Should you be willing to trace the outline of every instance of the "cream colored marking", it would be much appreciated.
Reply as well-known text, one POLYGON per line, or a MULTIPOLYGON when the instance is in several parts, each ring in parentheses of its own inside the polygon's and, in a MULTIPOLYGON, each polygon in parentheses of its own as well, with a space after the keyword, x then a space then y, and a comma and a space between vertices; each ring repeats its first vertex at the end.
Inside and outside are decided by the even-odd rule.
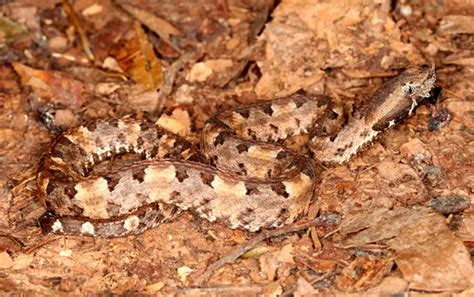
POLYGON ((52 228, 52 232, 63 232, 63 226, 61 222, 57 219, 53 224, 51 228, 52 228))
POLYGON ((283 151, 282 149, 278 150, 271 150, 254 145, 249 147, 248 152, 248 156, 255 159, 266 160, 274 160, 281 151, 283 151))
POLYGON ((95 229, 93 225, 89 222, 86 222, 81 225, 80 233, 83 234, 95 235, 95 229))
POLYGON ((133 146, 136 146, 139 135, 140 135, 141 129, 139 124, 135 122, 133 123, 128 123, 123 121, 119 121, 118 123, 118 127, 120 131, 125 131, 124 135, 125 135, 126 139, 125 143, 133 144, 133 146))
POLYGON ((76 194, 72 200, 77 205, 84 210, 83 215, 88 217, 97 218, 110 218, 107 209, 107 202, 110 197, 110 192, 108 188, 108 182, 103 178, 101 177, 91 181, 81 182, 75 185, 76 194))
POLYGON ((235 111, 232 112, 232 117, 234 117, 234 121, 239 122, 237 123, 245 122, 246 119, 239 113, 235 111))
POLYGON ((124 221, 124 226, 123 226, 125 230, 130 231, 128 232, 135 230, 139 225, 140 221, 138 217, 134 215, 129 217, 124 221))
POLYGON ((371 128, 367 127, 363 120, 359 120, 339 133, 339 134, 334 142, 329 142, 326 148, 321 152, 323 161, 329 161, 338 163, 342 163, 347 161, 354 155, 366 144, 374 139, 381 131, 376 131, 371 128), (338 155, 338 151, 341 149, 345 150, 341 153, 343 154, 338 155))
POLYGON ((155 182, 160 181, 164 180, 169 183, 173 182, 175 178, 176 170, 174 166, 170 165, 166 167, 152 166, 150 166, 145 169, 145 174, 144 181, 147 183, 157 183, 155 182))
POLYGON ((408 113, 408 116, 411 116, 412 112, 413 112, 417 105, 417 103, 416 99, 412 98, 412 103, 408 113))
POLYGON ((271 117, 275 117, 289 113, 288 112, 288 110, 296 110, 297 107, 295 102, 291 101, 286 104, 282 105, 278 104, 271 104, 271 108, 273 112, 271 117))
POLYGON ((96 144, 94 140, 92 139, 90 131, 86 128, 86 127, 82 126, 72 134, 68 135, 64 135, 65 137, 73 143, 80 146, 87 154, 90 154, 94 152, 96 148, 96 144))
POLYGON ((374 139, 381 132, 377 131, 376 131, 371 128, 367 128, 368 131, 364 131, 367 133, 364 133, 365 137, 361 140, 356 142, 352 147, 349 147, 348 152, 345 156, 343 161, 345 162, 347 161, 354 155, 366 144, 374 139))
POLYGON ((284 184, 286 192, 288 193, 290 197, 298 197, 304 194, 304 192, 308 190, 307 186, 311 187, 311 178, 305 174, 301 173, 300 174, 300 181, 296 182, 292 181, 283 181, 282 183, 284 184))
POLYGON ((64 160, 60 158, 55 157, 51 157, 51 160, 55 163, 60 164, 62 164, 60 165, 65 164, 64 160))
POLYGON ((108 155, 106 154, 110 153, 111 147, 109 145, 106 145, 102 148, 98 147, 98 149, 97 147, 94 153, 99 156, 108 155))
POLYGON ((241 196, 241 197, 245 196, 247 190, 243 181, 241 181, 235 184, 229 183, 225 181, 218 176, 216 175, 211 183, 211 185, 214 189, 216 193, 221 194, 227 196, 241 196))
POLYGON ((390 128, 396 124, 395 120, 393 119, 389 121, 388 128, 390 128))

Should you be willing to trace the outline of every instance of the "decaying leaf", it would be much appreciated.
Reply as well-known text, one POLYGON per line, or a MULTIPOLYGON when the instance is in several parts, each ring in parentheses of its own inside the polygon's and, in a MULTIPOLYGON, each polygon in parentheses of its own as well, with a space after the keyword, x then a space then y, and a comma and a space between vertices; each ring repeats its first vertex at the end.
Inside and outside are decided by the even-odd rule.
POLYGON ((27 32, 27 28, 24 25, 14 22, 8 18, 4 17, 5 16, 0 15, 0 43, 7 42, 27 32))
POLYGON ((444 217, 425 207, 416 207, 412 209, 400 208, 392 210, 383 209, 379 210, 373 210, 353 216, 349 216, 341 223, 341 232, 346 235, 365 228, 367 228, 349 237, 343 243, 347 245, 354 246, 383 242, 396 251, 395 260, 405 279, 410 282, 410 287, 421 290, 435 291, 458 290, 464 289, 473 285, 473 269, 468 252, 463 244, 447 226, 444 217))
POLYGON ((348 266, 343 269, 340 275, 337 276, 336 281, 338 288, 345 291, 355 291, 371 287, 380 282, 381 279, 389 272, 393 265, 393 259, 387 258, 378 258, 371 256, 361 256, 363 257, 358 257, 348 266))
POLYGON ((242 255, 241 258, 246 259, 251 258, 255 258, 269 251, 269 247, 267 246, 261 246, 250 250, 242 255))
POLYGON ((155 55, 152 44, 149 41, 146 34, 141 26, 139 22, 135 22, 133 27, 134 31, 133 37, 124 41, 122 47, 114 49, 112 53, 117 60, 119 65, 135 82, 143 87, 144 91, 155 90, 162 84, 163 79, 163 75, 160 61, 155 55))
POLYGON ((85 88, 83 83, 72 78, 69 74, 61 72, 35 69, 19 63, 13 63, 13 68, 20 77, 22 84, 32 88, 34 94, 46 103, 60 104, 75 109, 80 108, 86 101, 84 97, 85 88))
POLYGON ((143 10, 135 6, 131 5, 127 3, 122 3, 118 2, 119 5, 138 20, 159 36, 169 45, 174 49, 178 50, 175 46, 170 39, 172 35, 179 35, 180 31, 167 21, 149 12, 150 11, 143 10))

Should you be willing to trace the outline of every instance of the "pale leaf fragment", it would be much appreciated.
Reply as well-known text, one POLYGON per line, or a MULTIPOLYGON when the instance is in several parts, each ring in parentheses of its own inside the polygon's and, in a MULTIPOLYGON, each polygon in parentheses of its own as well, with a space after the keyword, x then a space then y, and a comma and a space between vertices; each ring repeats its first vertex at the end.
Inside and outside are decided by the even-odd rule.
POLYGON ((157 125, 165 129, 181 136, 186 136, 190 133, 191 127, 191 120, 187 111, 179 108, 178 108, 173 111, 171 115, 162 114, 158 120, 157 125))

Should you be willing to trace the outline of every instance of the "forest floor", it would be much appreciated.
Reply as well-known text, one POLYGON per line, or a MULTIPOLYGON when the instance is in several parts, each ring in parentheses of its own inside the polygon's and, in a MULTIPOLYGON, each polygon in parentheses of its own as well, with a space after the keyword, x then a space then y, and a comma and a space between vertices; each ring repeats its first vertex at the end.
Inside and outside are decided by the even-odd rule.
POLYGON ((128 295, 303 296, 334 294, 357 296, 387 294, 456 292, 463 296, 474 296, 474 273, 472 263, 474 241, 474 2, 438 0, 372 1, 264 0, 143 1, 77 0, 72 2, 51 0, 0 1, 0 291, 39 295, 124 294, 128 295), (306 218, 295 224, 257 234, 229 228, 220 223, 211 223, 185 212, 175 220, 136 236, 108 239, 79 236, 44 235, 37 221, 46 210, 37 197, 36 175, 40 158, 57 134, 91 120, 129 115, 149 119, 198 145, 200 132, 206 120, 217 110, 289 95, 298 92, 329 95, 342 106, 349 119, 385 80, 414 65, 435 65, 439 84, 443 89, 437 104, 419 106, 415 115, 385 133, 348 163, 324 170, 306 218))

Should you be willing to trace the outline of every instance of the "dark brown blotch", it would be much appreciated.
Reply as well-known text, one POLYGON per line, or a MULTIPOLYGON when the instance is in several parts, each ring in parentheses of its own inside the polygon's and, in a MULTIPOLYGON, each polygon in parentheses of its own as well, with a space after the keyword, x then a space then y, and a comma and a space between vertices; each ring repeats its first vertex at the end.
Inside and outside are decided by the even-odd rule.
POLYGON ((117 118, 112 118, 108 120, 109 125, 113 127, 118 128, 119 126, 119 121, 121 121, 117 118))
POLYGON ((75 186, 66 186, 63 191, 65 195, 71 199, 73 199, 75 196, 77 192, 75 188, 73 187, 75 186))
POLYGON ((202 206, 198 208, 199 213, 200 213, 205 216, 209 217, 212 213, 212 209, 208 207, 204 207, 202 206))
POLYGON ((216 165, 217 165, 219 161, 219 157, 216 155, 210 155, 209 158, 209 164, 212 166, 216 167, 216 165))
POLYGON ((255 195, 259 194, 260 192, 258 188, 257 184, 253 183, 245 182, 246 191, 246 195, 248 196, 255 195))
POLYGON ((180 192, 176 191, 174 191, 170 193, 170 202, 174 203, 178 203, 183 202, 183 199, 180 192))
POLYGON ((286 189, 285 185, 281 182, 275 182, 277 183, 273 183, 271 187, 274 192, 280 196, 285 197, 283 198, 287 198, 289 197, 289 193, 286 190, 286 189))
POLYGON ((86 127, 88 131, 92 132, 96 130, 97 128, 97 121, 92 121, 88 122, 83 126, 86 127))
POLYGON ((272 103, 263 103, 261 106, 263 112, 268 115, 271 116, 273 115, 272 103))
POLYGON ((248 207, 238 215, 237 219, 245 224, 251 223, 255 218, 255 211, 251 208, 248 207))
POLYGON ((306 98, 305 100, 302 96, 296 96, 293 100, 297 108, 299 108, 306 102, 306 98))
POLYGON ((111 192, 115 189, 116 185, 120 182, 120 176, 104 176, 104 178, 107 182, 107 186, 110 192, 111 192))
POLYGON ((144 143, 144 141, 142 137, 138 137, 137 140, 137 145, 138 147, 142 147, 144 143))
POLYGON ((185 168, 183 167, 176 167, 176 178, 177 178, 179 182, 183 182, 185 179, 189 178, 189 176, 185 168))
POLYGON ((252 139, 252 140, 257 141, 257 135, 255 131, 254 131, 250 128, 248 128, 247 131, 248 136, 252 139))
POLYGON ((148 121, 144 121, 140 122, 140 130, 142 131, 146 131, 153 128, 154 127, 153 123, 152 123, 148 121))
POLYGON ((295 122, 297 127, 301 127, 301 121, 297 118, 295 118, 295 122))
POLYGON ((229 135, 229 133, 224 131, 222 132, 220 132, 215 138, 213 144, 215 146, 222 145, 225 141, 225 140, 229 135))
POLYGON ((281 207, 280 212, 278 215, 278 219, 277 219, 278 221, 283 223, 284 222, 289 218, 289 212, 287 208, 282 208, 281 207))
POLYGON ((249 109, 245 108, 238 108, 234 110, 236 111, 234 112, 236 112, 242 116, 243 118, 248 119, 250 115, 250 113, 249 109))
POLYGON ((99 155, 94 153, 93 155, 92 153, 92 157, 93 163, 89 165, 91 166, 95 166, 94 165, 99 163, 100 161, 99 155))
POLYGON ((208 172, 201 172, 200 175, 201 181, 202 179, 203 184, 205 184, 212 188, 213 188, 212 183, 214 179, 214 175, 208 172))
POLYGON ((307 176, 311 179, 314 179, 315 177, 315 172, 313 167, 309 164, 306 164, 308 165, 304 166, 301 172, 307 176))
POLYGON ((124 133, 122 132, 118 134, 117 138, 119 142, 124 143, 126 142, 126 137, 124 133))
POLYGON ((238 166, 240 170, 240 173, 244 175, 247 175, 248 172, 246 168, 245 164, 242 163, 238 163, 238 166))
POLYGON ((288 152, 286 151, 280 151, 277 155, 277 157, 276 155, 277 160, 287 159, 289 156, 288 152))
POLYGON ((132 178, 140 183, 142 183, 144 181, 145 173, 145 168, 134 168, 132 172, 132 178))
POLYGON ((249 146, 248 144, 244 143, 239 143, 241 144, 237 145, 237 149, 239 153, 239 154, 243 152, 248 152, 249 146))
POLYGON ((201 201, 200 200, 199 204, 201 207, 206 205, 210 203, 212 200, 211 198, 207 197, 203 197, 201 201))
POLYGON ((56 184, 50 180, 48 183, 47 187, 46 188, 46 194, 49 195, 53 192, 56 187, 56 184))
POLYGON ((277 134, 279 130, 277 126, 272 124, 269 124, 270 128, 271 129, 273 133, 277 134))
POLYGON ((56 140, 55 145, 68 146, 74 146, 75 144, 66 137, 67 136, 61 135, 56 140))
POLYGON ((183 152, 191 148, 192 146, 192 144, 185 140, 181 138, 177 138, 175 141, 174 146, 172 149, 173 154, 175 154, 178 156, 183 152))
POLYGON ((64 161, 65 157, 63 151, 58 148, 59 147, 54 147, 51 152, 51 157, 56 158, 63 159, 64 161))
POLYGON ((157 145, 153 146, 150 152, 150 159, 154 159, 157 156, 159 149, 157 145))

